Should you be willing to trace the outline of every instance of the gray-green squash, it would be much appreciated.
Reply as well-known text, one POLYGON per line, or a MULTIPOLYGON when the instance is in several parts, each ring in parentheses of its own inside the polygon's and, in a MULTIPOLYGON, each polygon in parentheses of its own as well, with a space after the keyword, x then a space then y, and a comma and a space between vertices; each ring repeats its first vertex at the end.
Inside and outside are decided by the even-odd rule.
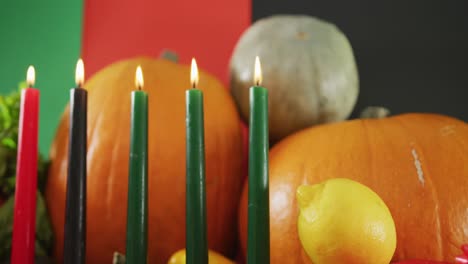
POLYGON ((260 57, 263 75, 263 86, 269 90, 269 117, 270 137, 271 141, 277 141, 298 130, 317 124, 344 120, 349 116, 356 102, 359 89, 359 83, 357 69, 351 45, 346 37, 335 25, 313 17, 305 16, 278 15, 259 20, 243 33, 234 50, 230 63, 230 80, 231 92, 244 119, 248 121, 249 111, 249 88, 253 83, 253 73, 254 61, 256 54, 260 57))

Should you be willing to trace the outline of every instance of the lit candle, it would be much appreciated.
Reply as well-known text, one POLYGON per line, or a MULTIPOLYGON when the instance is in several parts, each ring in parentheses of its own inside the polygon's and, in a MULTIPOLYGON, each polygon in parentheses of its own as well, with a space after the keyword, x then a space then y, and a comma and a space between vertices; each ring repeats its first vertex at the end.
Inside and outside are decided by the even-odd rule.
POLYGON ((27 78, 28 88, 22 90, 21 99, 19 128, 18 135, 17 169, 16 174, 16 184, 12 243, 11 264, 34 264, 35 242, 36 202, 37 174, 38 146, 38 126, 39 104, 39 91, 33 87, 35 80, 35 72, 33 67, 29 66, 27 73, 27 78))
POLYGON ((248 197, 248 219, 247 264, 261 264, 270 262, 269 223, 269 190, 268 167, 269 140, 268 131, 268 92, 266 88, 261 87, 262 78, 260 62, 257 56, 255 62, 254 86, 250 88, 250 108, 249 131, 249 174, 248 197))
POLYGON ((148 133, 148 96, 146 92, 142 90, 144 84, 141 66, 137 66, 135 83, 138 90, 131 93, 131 113, 130 136, 129 173, 127 216, 126 258, 126 264, 138 264, 147 263, 147 245, 148 199, 148 172, 147 168, 148 158, 147 153, 148 133))
POLYGON ((84 67, 83 62, 80 58, 77 63, 75 77, 77 87, 70 90, 70 115, 69 138, 69 156, 67 186, 64 237, 64 259, 63 263, 72 264, 80 264, 85 263, 86 247, 86 171, 87 167, 86 163, 87 141, 87 91, 83 88, 84 78, 84 67))
POLYGON ((186 90, 186 264, 208 264, 208 258, 207 233, 206 225, 205 162, 204 129, 203 95, 202 91, 196 88, 198 83, 198 71, 195 59, 192 59, 191 72, 191 78, 192 89, 186 90))

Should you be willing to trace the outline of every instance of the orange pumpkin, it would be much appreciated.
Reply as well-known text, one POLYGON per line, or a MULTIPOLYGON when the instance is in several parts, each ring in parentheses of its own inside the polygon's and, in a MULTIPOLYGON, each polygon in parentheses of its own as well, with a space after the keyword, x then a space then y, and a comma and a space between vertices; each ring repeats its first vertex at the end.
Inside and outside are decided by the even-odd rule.
MULTIPOLYGON (((84 85, 89 91, 88 128, 87 221, 87 254, 86 263, 111 263, 114 251, 125 252, 129 147, 130 105, 130 92, 135 89, 134 82, 136 66, 141 65, 144 73, 145 89, 149 95, 149 232, 148 245, 149 263, 165 263, 173 252, 185 246, 185 90, 190 87, 188 66, 176 64, 167 60, 144 58, 136 58, 114 63, 96 74, 84 85)), ((236 242, 236 215, 242 187, 242 143, 240 122, 234 103, 225 87, 211 75, 201 71, 199 86, 204 92, 207 202, 208 240, 210 248, 226 255, 231 255, 236 242)), ((61 120, 50 154, 52 162, 46 189, 46 197, 56 239, 54 254, 58 261, 62 259, 64 217, 67 170, 69 113, 66 109, 61 120)))
MULTIPOLYGON (((314 184, 330 178, 345 177, 363 183, 378 193, 388 206, 394 218, 397 231, 397 248, 393 260, 417 258, 452 261, 457 254, 462 243, 468 241, 468 125, 461 121, 440 115, 420 114, 408 114, 382 119, 366 119, 350 121, 311 128, 290 136, 270 150, 270 233, 271 263, 311 263, 301 246, 297 232, 298 209, 295 198, 297 186, 304 184, 314 184)), ((240 233, 244 254, 246 249, 247 191, 245 186, 240 207, 240 233)))

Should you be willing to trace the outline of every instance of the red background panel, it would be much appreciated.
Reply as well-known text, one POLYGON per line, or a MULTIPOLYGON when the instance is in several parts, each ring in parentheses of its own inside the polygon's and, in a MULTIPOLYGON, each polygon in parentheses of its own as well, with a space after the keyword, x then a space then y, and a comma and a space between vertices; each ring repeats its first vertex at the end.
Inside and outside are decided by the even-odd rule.
MULTIPOLYGON (((191 57, 195 57, 200 67, 215 75, 227 84, 228 64, 232 50, 240 35, 251 24, 251 0, 152 0, 89 0, 85 2, 82 53, 88 76, 109 64, 118 60, 140 55, 157 57, 165 48, 178 52, 181 63, 189 64, 191 57)), ((187 76, 187 85, 189 81, 187 76)))

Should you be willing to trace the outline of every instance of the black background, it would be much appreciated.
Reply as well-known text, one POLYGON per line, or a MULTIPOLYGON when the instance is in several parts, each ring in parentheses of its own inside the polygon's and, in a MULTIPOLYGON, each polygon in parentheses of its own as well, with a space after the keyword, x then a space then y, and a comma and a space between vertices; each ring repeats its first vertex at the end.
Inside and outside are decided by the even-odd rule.
POLYGON ((305 14, 318 17, 336 24, 347 36, 354 50, 360 77, 360 92, 357 104, 353 114, 354 118, 364 107, 371 105, 386 106, 392 113, 413 112, 430 112, 446 114, 468 121, 468 1, 443 0, 431 1, 412 0, 380 1, 362 0, 358 1, 342 0, 253 0, 253 21, 275 14, 305 14))

